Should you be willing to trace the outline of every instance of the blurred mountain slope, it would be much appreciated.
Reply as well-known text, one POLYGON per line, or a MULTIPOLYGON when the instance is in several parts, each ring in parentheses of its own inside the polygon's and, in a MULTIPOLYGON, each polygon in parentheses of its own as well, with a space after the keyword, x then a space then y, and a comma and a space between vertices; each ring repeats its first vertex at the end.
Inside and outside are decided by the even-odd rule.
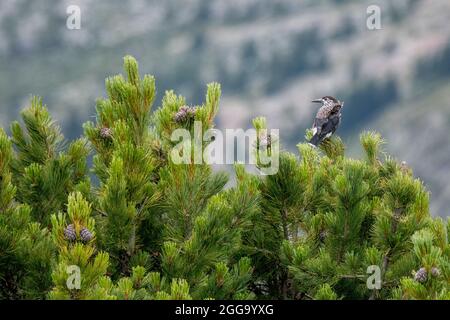
POLYGON ((222 84, 223 94, 218 126, 222 128, 249 128, 251 117, 266 115, 272 128, 279 128, 286 148, 294 150, 296 143, 303 140, 304 130, 310 125, 317 106, 310 103, 310 99, 332 94, 345 101, 343 124, 338 132, 350 146, 350 153, 357 152, 356 141, 360 130, 371 128, 382 131, 389 143, 391 152, 412 165, 433 193, 432 209, 434 214, 450 215, 450 197, 444 183, 450 176, 445 169, 450 160, 449 128, 442 119, 449 119, 449 96, 445 94, 450 82, 450 0, 351 1, 325 0, 164 0, 110 0, 106 1, 82 0, 1 0, 0 5, 0 125, 6 126, 26 104, 31 94, 41 94, 70 139, 81 134, 81 124, 94 114, 95 99, 104 95, 104 77, 120 72, 121 60, 125 54, 133 54, 141 64, 143 72, 156 75, 159 102, 164 90, 172 88, 195 104, 202 102, 206 82, 217 81, 222 84), (382 30, 369 31, 366 26, 366 8, 374 3, 382 8, 382 30), (74 4, 79 5, 82 12, 82 30, 67 30, 66 25, 66 7, 74 4))

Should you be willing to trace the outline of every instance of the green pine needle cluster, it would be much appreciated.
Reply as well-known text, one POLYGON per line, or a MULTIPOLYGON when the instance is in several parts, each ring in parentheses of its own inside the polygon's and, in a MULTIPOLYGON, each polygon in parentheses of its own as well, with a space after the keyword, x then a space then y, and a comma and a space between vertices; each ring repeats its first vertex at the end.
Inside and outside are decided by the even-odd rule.
MULTIPOLYGON (((22 111, 22 121, 12 123, 10 137, 0 128, 0 299, 118 299, 122 300, 167 299, 450 299, 450 223, 430 216, 428 205, 429 195, 422 182, 414 177, 411 169, 385 154, 382 148, 385 142, 377 132, 363 132, 359 138, 366 157, 360 160, 346 157, 344 143, 338 136, 328 139, 317 149, 303 142, 298 145, 299 155, 280 150, 278 172, 271 175, 258 175, 247 172, 242 164, 235 164, 236 185, 226 188, 229 177, 226 173, 213 171, 209 164, 175 164, 172 157, 181 156, 194 161, 195 155, 171 139, 174 129, 182 128, 194 133, 194 121, 201 122, 203 132, 214 127, 214 119, 218 112, 221 91, 218 83, 208 84, 204 104, 188 106, 185 99, 171 91, 166 91, 159 107, 154 109, 156 93, 155 79, 150 75, 140 76, 136 60, 128 55, 124 60, 124 74, 106 79, 107 98, 97 100, 95 121, 84 123, 84 136, 72 142, 66 141, 40 98, 32 98, 29 107, 22 111), (92 166, 87 166, 89 155, 93 155, 92 166)), ((252 121, 257 133, 256 151, 261 147, 260 140, 266 133, 268 121, 261 117, 252 121)))

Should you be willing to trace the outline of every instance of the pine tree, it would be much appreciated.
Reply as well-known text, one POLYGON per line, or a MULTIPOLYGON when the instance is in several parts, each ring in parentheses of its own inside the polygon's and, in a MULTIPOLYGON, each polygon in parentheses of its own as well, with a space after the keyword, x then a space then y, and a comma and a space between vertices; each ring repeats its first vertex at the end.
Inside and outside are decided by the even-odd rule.
MULTIPOLYGON (((108 99, 99 100, 97 104, 97 124, 89 123, 85 124, 85 132, 97 152, 94 158, 94 171, 101 182, 98 201, 98 218, 100 233, 100 247, 108 251, 114 260, 112 270, 114 277, 129 276, 132 268, 140 266, 148 270, 156 270, 167 283, 175 283, 184 278, 194 297, 215 297, 211 287, 214 279, 221 284, 218 289, 224 298, 234 295, 245 296, 245 285, 251 268, 248 259, 234 261, 232 256, 239 242, 239 229, 234 227, 241 221, 232 221, 235 216, 239 198, 217 196, 228 180, 224 173, 213 173, 209 165, 192 163, 177 165, 171 161, 171 151, 176 145, 170 137, 176 128, 185 128, 194 136, 194 123, 201 124, 203 131, 213 127, 213 121, 218 109, 220 90, 219 84, 209 84, 205 104, 201 106, 187 107, 184 98, 176 95, 171 91, 166 92, 160 109, 152 115, 150 111, 155 95, 154 77, 147 75, 140 80, 137 62, 129 56, 123 60, 126 79, 119 75, 106 80, 108 99)), ((192 137, 192 145, 197 142, 198 137, 192 137)), ((130 281, 121 279, 122 287, 130 281)))
POLYGON ((416 232, 412 237, 413 250, 414 255, 410 257, 409 263, 413 266, 413 270, 410 275, 405 276, 400 279, 400 286, 393 290, 392 298, 399 299, 415 299, 420 300, 425 299, 442 300, 446 300, 450 299, 450 289, 449 285, 450 281, 449 244, 448 239, 449 223, 445 224, 441 219, 436 219, 426 229, 416 232))
POLYGON ((58 126, 53 121, 46 107, 42 104, 42 100, 37 97, 32 97, 30 106, 21 112, 24 126, 21 126, 18 121, 11 124, 12 140, 16 152, 11 164, 14 182, 20 190, 16 195, 17 200, 24 204, 28 204, 32 209, 31 213, 35 221, 49 227, 51 214, 59 211, 65 202, 69 193, 75 190, 83 191, 89 195, 90 189, 89 179, 86 175, 87 165, 86 159, 88 152, 84 139, 78 139, 67 146, 58 126))
POLYGON ((128 56, 124 58, 124 67, 126 74, 126 80, 121 74, 107 79, 106 84, 108 99, 100 99, 97 103, 97 124, 89 122, 84 125, 85 132, 95 150, 93 170, 99 179, 101 184, 99 190, 98 205, 96 209, 100 215, 98 220, 100 232, 99 240, 102 248, 108 251, 113 259, 114 273, 116 277, 120 275, 126 276, 130 274, 132 267, 139 264, 146 265, 151 262, 149 254, 139 250, 140 242, 139 234, 141 224, 146 220, 156 219, 150 216, 149 210, 158 196, 155 190, 155 161, 152 154, 152 135, 149 127, 150 119, 150 110, 155 97, 155 86, 154 77, 147 75, 141 80, 138 71, 137 61, 128 56))
POLYGON ((220 84, 212 83, 207 86, 205 100, 201 105, 191 105, 173 91, 165 91, 160 108, 151 112, 156 95, 155 80, 151 75, 140 76, 136 60, 129 55, 123 59, 125 76, 117 75, 106 80, 107 97, 97 101, 95 121, 84 124, 84 137, 67 144, 40 98, 32 98, 31 105, 22 112, 23 125, 13 122, 10 137, 0 129, 0 299, 118 299, 122 300, 171 299, 450 299, 450 222, 429 216, 429 195, 422 182, 414 177, 412 170, 386 154, 383 149, 384 141, 377 132, 365 132, 359 137, 365 158, 353 159, 346 156, 344 143, 337 135, 324 141, 318 150, 303 142, 298 145, 299 154, 280 150, 279 138, 269 133, 266 118, 258 117, 253 122, 257 139, 253 146, 259 174, 250 174, 241 163, 234 166, 235 184, 227 188, 228 174, 214 171, 205 161, 212 138, 206 131, 214 128, 221 93, 220 84), (92 183, 86 158, 93 151, 92 174, 99 183, 92 183), (268 155, 278 159, 277 172, 269 172, 268 155))
MULTIPOLYGON (((155 123, 162 146, 168 156, 167 164, 159 171, 160 179, 158 186, 162 196, 157 205, 164 218, 163 239, 160 260, 162 276, 171 279, 186 279, 193 298, 220 298, 245 297, 249 294, 245 288, 251 272, 249 259, 236 260, 233 256, 240 241, 240 226, 245 223, 247 211, 243 210, 241 206, 252 205, 238 193, 224 192, 220 194, 228 179, 224 173, 213 173, 210 166, 203 163, 196 165, 195 144, 201 142, 202 136, 196 137, 194 127, 199 126, 204 131, 213 128, 213 120, 217 112, 220 95, 220 88, 218 84, 213 83, 208 85, 205 103, 200 106, 190 107, 186 110, 184 98, 176 95, 171 91, 165 93, 162 106, 155 115, 155 123), (190 145, 184 145, 177 149, 178 145, 170 140, 171 132, 179 127, 188 130, 191 135, 190 145), (181 155, 187 155, 187 164, 178 165, 172 162, 170 150, 174 150, 181 155), (180 122, 180 113, 188 112, 192 109, 194 114, 180 122)), ((205 144, 199 146, 199 153, 203 155, 205 144)))
POLYGON ((69 195, 67 207, 67 213, 58 212, 58 215, 52 215, 52 232, 53 238, 59 249, 58 263, 55 268, 52 274, 53 282, 55 286, 49 294, 49 299, 89 299, 93 297, 100 299, 110 299, 105 282, 109 282, 105 278, 109 262, 109 257, 107 253, 101 252, 97 252, 94 244, 96 234, 94 229, 95 223, 94 219, 90 217, 91 211, 91 206, 83 197, 81 193, 77 192, 69 195), (69 277, 73 274, 73 278, 69 277))
POLYGON ((280 177, 269 177, 265 183, 276 181, 267 192, 269 196, 285 200, 276 205, 276 209, 282 211, 291 194, 300 204, 291 216, 294 221, 293 232, 289 232, 289 215, 285 214, 288 231, 281 246, 280 258, 292 281, 289 287, 290 298, 348 298, 357 299, 392 298, 394 288, 398 288, 400 279, 410 274, 411 270, 414 266, 414 250, 410 240, 416 232, 424 230, 432 221, 428 209, 428 195, 421 182, 402 170, 400 165, 388 157, 383 163, 378 158, 383 141, 379 135, 369 132, 361 135, 361 142, 366 154, 366 161, 349 159, 342 156, 342 148, 340 139, 329 140, 322 146, 323 156, 306 144, 298 145, 303 158, 298 162, 287 155, 280 157, 280 177), (370 290, 367 286, 367 270, 368 266, 378 266, 381 271, 381 290, 370 290), (287 176, 286 173, 298 171, 300 177, 297 190, 290 190, 285 185, 294 175, 287 176), (289 163, 296 168, 284 171, 283 167, 289 163), (282 196, 276 193, 283 189, 282 196))
POLYGON ((41 299, 45 297, 45 293, 51 286, 50 271, 54 250, 48 230, 32 220, 32 210, 29 205, 17 203, 15 199, 18 192, 17 188, 13 183, 13 175, 11 171, 11 164, 14 156, 11 141, 2 129, 0 129, 0 299, 41 299))

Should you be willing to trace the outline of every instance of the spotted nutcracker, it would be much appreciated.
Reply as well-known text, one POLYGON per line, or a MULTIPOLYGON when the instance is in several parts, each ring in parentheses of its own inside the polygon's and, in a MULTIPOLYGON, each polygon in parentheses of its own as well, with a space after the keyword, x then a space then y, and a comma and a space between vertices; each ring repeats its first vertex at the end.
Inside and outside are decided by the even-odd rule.
POLYGON ((322 104, 316 115, 313 125, 313 136, 309 142, 312 145, 316 147, 325 139, 330 137, 337 129, 341 121, 341 108, 343 107, 344 103, 330 96, 326 96, 322 98, 311 101, 313 102, 322 104))

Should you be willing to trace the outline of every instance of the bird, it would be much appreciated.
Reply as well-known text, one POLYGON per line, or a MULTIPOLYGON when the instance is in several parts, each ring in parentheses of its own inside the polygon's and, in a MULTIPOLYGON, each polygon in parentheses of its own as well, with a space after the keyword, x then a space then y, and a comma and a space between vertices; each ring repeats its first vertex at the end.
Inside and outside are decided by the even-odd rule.
POLYGON ((323 98, 312 100, 313 103, 321 103, 321 106, 317 113, 312 128, 313 136, 308 143, 316 148, 324 139, 331 137, 331 135, 335 133, 341 121, 341 110, 344 104, 344 103, 331 96, 324 96, 323 98))

